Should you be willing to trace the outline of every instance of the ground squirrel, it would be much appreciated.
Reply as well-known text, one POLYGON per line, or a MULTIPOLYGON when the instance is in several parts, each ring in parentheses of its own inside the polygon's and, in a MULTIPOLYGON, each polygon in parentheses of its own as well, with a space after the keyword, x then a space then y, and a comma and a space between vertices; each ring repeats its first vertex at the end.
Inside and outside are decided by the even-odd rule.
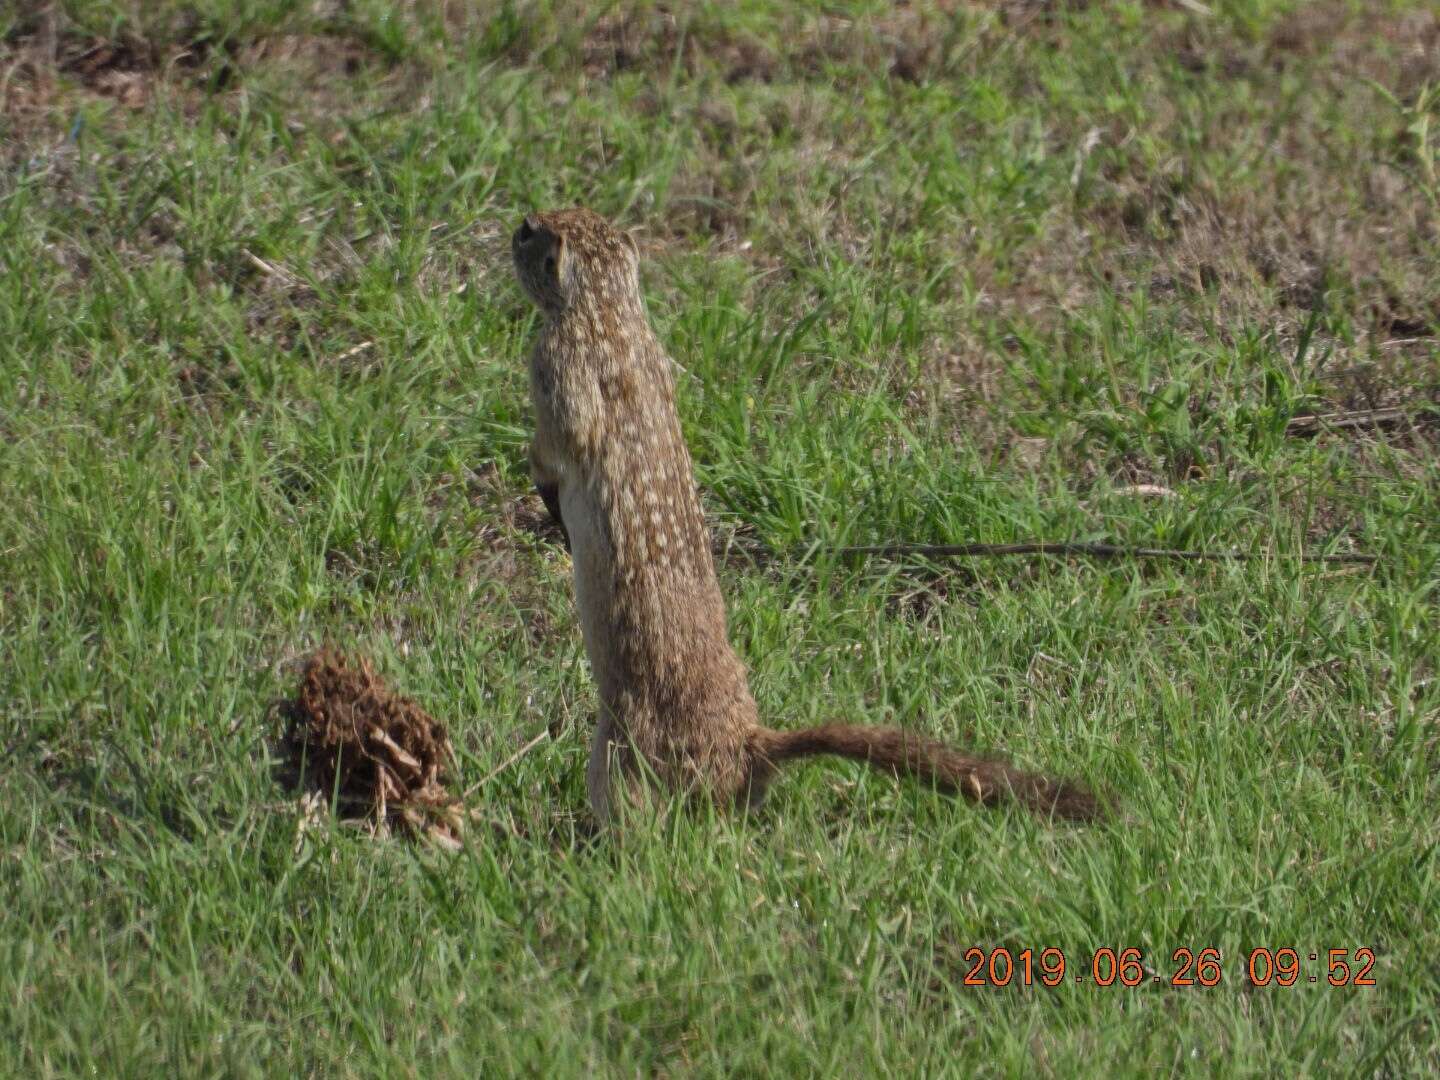
POLYGON ((792 732, 761 727, 744 666, 727 639, 725 608, 675 401, 670 359, 649 325, 642 301, 637 250, 631 238, 585 208, 530 214, 513 234, 512 253, 519 283, 544 316, 530 362, 530 383, 537 424, 530 457, 534 482, 572 551, 577 611, 601 704, 586 776, 591 807, 602 821, 612 815, 616 783, 631 789, 645 771, 667 786, 707 794, 723 803, 756 805, 778 766, 792 759, 827 753, 861 761, 988 805, 1012 798, 1037 811, 1080 820, 1097 816, 1097 801, 1080 787, 959 752, 929 738, 898 729, 834 724, 792 732))

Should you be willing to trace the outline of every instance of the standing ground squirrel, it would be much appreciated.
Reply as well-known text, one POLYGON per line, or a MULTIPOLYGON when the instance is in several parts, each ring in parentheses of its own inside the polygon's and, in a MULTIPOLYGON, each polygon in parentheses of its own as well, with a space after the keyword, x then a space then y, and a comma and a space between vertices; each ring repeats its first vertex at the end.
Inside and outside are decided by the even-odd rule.
POLYGON ((832 724, 793 732, 761 727, 744 666, 727 639, 725 607, 712 561, 711 546, 677 412, 669 358, 648 323, 640 289, 638 252, 631 238, 588 209, 576 208, 528 215, 512 237, 512 252, 519 283, 545 316, 529 367, 537 430, 531 448, 532 476, 547 507, 561 527, 572 555, 578 614, 601 705, 586 777, 591 807, 602 821, 611 816, 613 784, 632 786, 645 770, 669 787, 706 794, 723 803, 757 805, 778 766, 795 758, 834 753, 990 805, 1011 797, 1039 812, 1083 820, 1098 816, 1097 801, 1082 788, 961 752, 901 729, 832 724))

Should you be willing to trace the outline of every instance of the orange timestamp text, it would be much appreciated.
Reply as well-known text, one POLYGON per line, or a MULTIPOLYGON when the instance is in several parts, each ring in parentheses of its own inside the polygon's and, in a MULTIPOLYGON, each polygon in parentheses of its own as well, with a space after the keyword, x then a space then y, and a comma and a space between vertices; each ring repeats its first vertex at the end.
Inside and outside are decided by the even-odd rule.
MULTIPOLYGON (((964 952, 961 985, 975 987, 1034 986, 1057 987, 1064 983, 1133 987, 1154 983, 1174 987, 1216 988, 1226 980, 1225 958, 1219 948, 1192 949, 1184 946, 1174 949, 1164 972, 1148 963, 1141 949, 1100 947, 1073 963, 1059 947, 1009 949, 972 947, 964 952)), ((1275 949, 1256 948, 1247 953, 1243 969, 1231 975, 1257 987, 1326 983, 1332 987, 1377 985, 1372 974, 1376 953, 1368 947, 1307 952, 1287 946, 1275 949)))

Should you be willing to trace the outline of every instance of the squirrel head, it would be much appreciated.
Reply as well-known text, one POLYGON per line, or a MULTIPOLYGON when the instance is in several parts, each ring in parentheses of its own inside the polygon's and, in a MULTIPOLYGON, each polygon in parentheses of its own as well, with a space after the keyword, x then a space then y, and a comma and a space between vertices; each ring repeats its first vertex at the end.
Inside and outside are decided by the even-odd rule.
POLYGON ((512 255, 519 284, 532 301, 548 316, 561 314, 585 297, 605 306, 618 306, 639 296, 638 253, 634 242, 628 234, 610 225, 602 216, 582 207, 528 214, 512 236, 512 255))

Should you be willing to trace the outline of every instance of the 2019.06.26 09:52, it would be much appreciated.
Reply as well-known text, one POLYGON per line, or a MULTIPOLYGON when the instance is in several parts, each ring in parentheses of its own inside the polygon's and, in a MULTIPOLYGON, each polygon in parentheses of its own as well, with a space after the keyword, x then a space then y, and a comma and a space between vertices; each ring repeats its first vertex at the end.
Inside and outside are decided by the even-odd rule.
MULTIPOLYGON (((1183 946, 1172 950, 1168 973, 1159 971, 1146 962, 1142 949, 1100 947, 1073 964, 1061 948, 1020 949, 972 947, 964 952, 961 985, 999 987, 1011 985, 1057 987, 1068 980, 1078 985, 1137 987, 1146 983, 1177 987, 1216 987, 1226 980, 1225 959, 1220 949, 1211 947, 1194 950, 1183 946)), ((1275 949, 1260 947, 1248 951, 1243 969, 1232 974, 1258 987, 1328 983, 1332 987, 1377 985, 1372 973, 1376 958, 1373 948, 1333 949, 1304 953, 1289 946, 1275 949)))

